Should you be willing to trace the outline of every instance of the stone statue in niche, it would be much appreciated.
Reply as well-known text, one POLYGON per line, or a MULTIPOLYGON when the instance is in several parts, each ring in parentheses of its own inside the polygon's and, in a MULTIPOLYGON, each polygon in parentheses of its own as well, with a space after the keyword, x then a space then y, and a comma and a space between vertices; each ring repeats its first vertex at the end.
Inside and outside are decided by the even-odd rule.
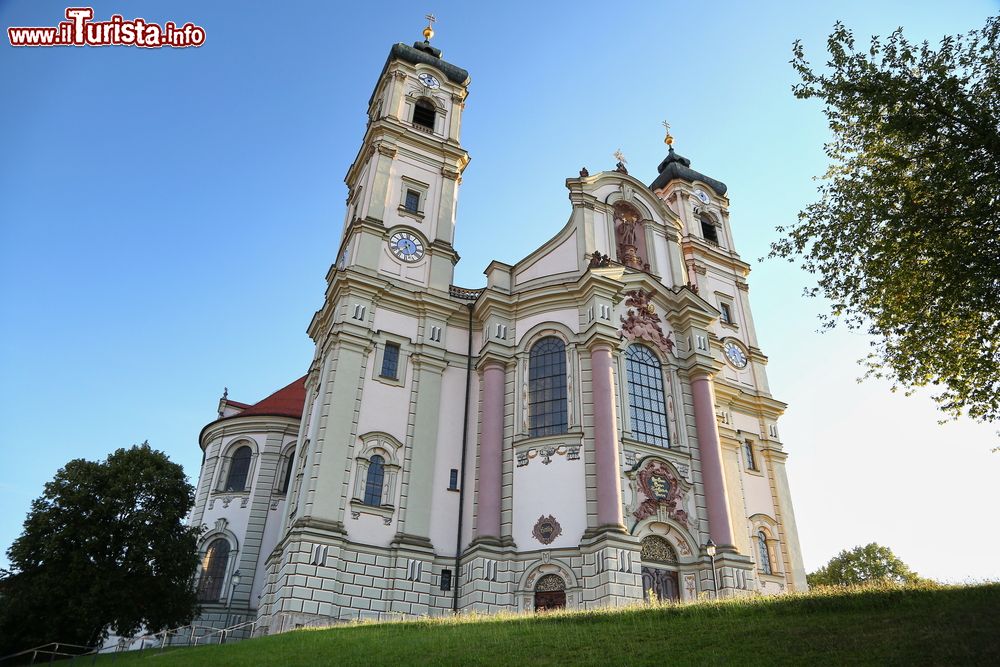
POLYGON ((649 266, 639 254, 639 235, 642 231, 642 222, 641 217, 636 209, 622 200, 613 205, 613 216, 618 248, 619 262, 630 268, 641 270, 648 270, 649 266))

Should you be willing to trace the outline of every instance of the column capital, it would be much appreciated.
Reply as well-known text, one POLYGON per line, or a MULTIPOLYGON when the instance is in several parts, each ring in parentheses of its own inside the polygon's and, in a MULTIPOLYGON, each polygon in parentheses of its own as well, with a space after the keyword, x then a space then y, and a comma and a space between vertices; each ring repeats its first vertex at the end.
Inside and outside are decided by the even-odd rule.
POLYGON ((505 356, 501 356, 493 352, 488 351, 480 355, 475 366, 477 371, 481 372, 490 367, 500 367, 505 370, 509 366, 514 364, 515 360, 505 356))
POLYGON ((606 349, 612 353, 617 350, 620 344, 620 338, 605 331, 595 330, 583 342, 583 346, 592 353, 600 349, 606 349))

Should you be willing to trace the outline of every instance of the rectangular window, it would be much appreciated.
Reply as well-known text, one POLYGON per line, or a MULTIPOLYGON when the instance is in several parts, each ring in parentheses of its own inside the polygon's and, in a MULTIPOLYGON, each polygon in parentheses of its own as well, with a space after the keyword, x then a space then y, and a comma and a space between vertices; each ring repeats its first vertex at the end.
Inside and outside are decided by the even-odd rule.
POLYGON ((384 348, 381 371, 380 375, 385 378, 398 379, 398 366, 400 346, 394 343, 386 343, 384 348))
POLYGON ((757 470, 755 455, 752 442, 746 441, 744 444, 745 462, 748 470, 757 470))
POLYGON ((733 322, 731 313, 729 305, 725 303, 720 303, 720 308, 721 314, 720 319, 722 323, 730 324, 733 322))
POLYGON ((448 490, 458 490, 458 469, 451 469, 450 473, 449 485, 448 490))
POLYGON ((440 581, 440 589, 443 591, 447 591, 451 590, 452 582, 452 572, 449 568, 442 571, 440 581))
POLYGON ((419 212, 420 195, 417 191, 409 189, 406 192, 404 204, 404 208, 408 211, 415 213, 419 212))

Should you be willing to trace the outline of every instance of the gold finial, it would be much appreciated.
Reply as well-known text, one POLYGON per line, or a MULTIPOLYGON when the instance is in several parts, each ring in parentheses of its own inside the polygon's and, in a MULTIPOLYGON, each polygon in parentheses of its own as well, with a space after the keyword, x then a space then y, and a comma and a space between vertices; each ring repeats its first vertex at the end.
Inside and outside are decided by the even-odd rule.
POLYGON ((424 38, 425 36, 425 41, 430 41, 434 36, 433 24, 436 22, 436 17, 432 14, 428 14, 424 17, 428 20, 428 25, 424 28, 423 33, 424 38))
POLYGON ((670 123, 665 120, 661 122, 665 129, 666 135, 665 133, 664 143, 669 146, 671 146, 673 142, 673 138, 670 132, 670 123))

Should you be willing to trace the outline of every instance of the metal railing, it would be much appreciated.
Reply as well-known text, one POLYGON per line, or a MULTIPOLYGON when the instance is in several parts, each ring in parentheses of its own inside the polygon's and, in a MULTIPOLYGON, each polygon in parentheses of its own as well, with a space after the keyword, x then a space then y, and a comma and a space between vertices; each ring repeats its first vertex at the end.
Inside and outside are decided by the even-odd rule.
POLYGON ((136 651, 140 654, 151 651, 162 653, 165 649, 214 644, 223 644, 229 641, 239 641, 253 637, 257 627, 257 620, 243 622, 224 628, 199 624, 192 624, 146 634, 129 637, 122 637, 114 644, 97 647, 79 645, 62 642, 52 642, 5 656, 0 657, 0 665, 24 664, 24 660, 31 656, 27 664, 34 665, 43 662, 52 663, 56 660, 71 659, 71 664, 75 664, 78 658, 91 657, 94 662, 99 654, 118 653, 136 651))

